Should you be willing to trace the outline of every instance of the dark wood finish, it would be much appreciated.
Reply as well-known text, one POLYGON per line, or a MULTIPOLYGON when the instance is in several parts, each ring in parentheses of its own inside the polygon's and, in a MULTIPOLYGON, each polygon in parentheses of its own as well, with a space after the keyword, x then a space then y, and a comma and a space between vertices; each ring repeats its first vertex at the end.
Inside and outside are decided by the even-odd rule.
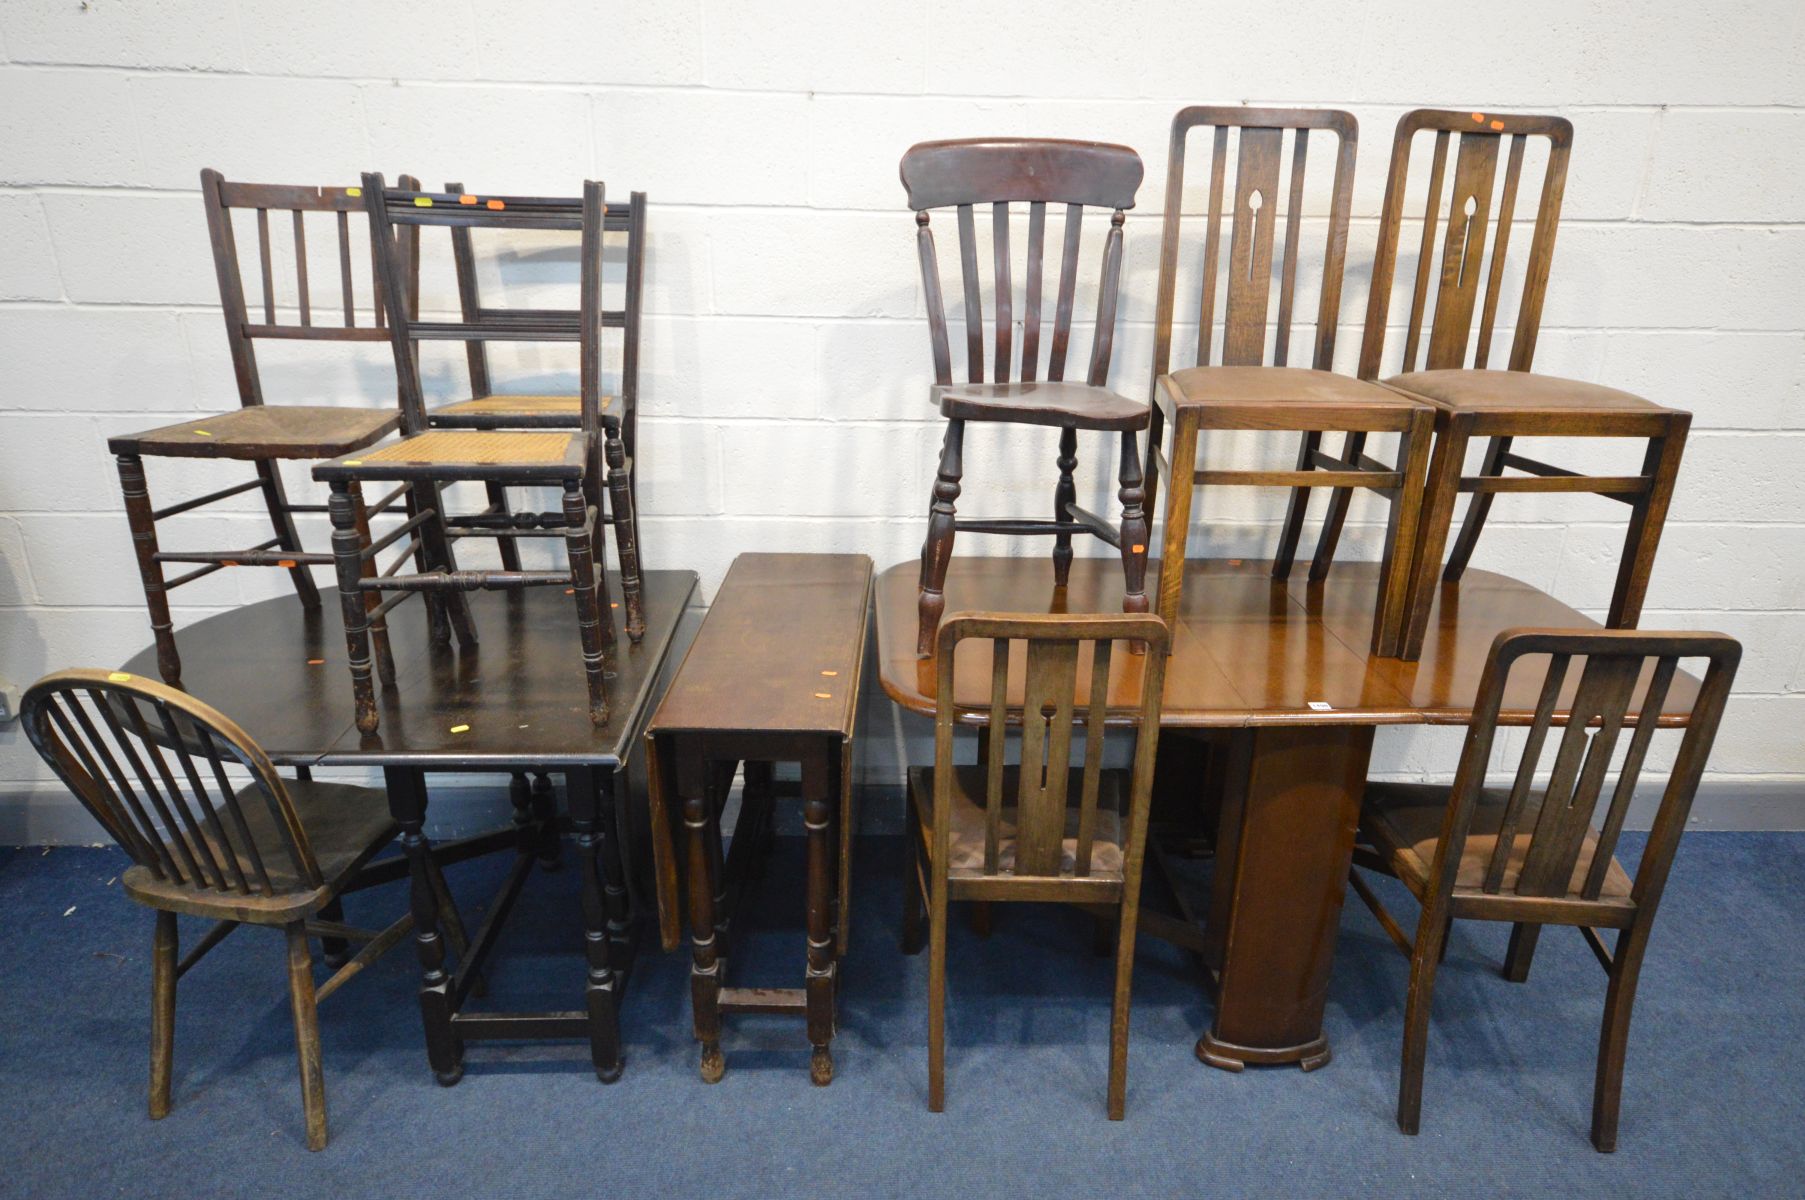
MULTIPOLYGON (((1525 583, 1477 570, 1442 590, 1420 661, 1376 656, 1370 645, 1379 564, 1345 562, 1325 581, 1273 580, 1263 563, 1193 559, 1172 633, 1160 721, 1170 743, 1189 749, 1173 731, 1197 731, 1213 739, 1210 776, 1193 774, 1189 795, 1193 807, 1220 793, 1225 802, 1215 833, 1217 857, 1237 886, 1213 895, 1206 928, 1214 946, 1181 921, 1144 912, 1143 930, 1200 951, 1215 978, 1219 1005, 1205 1047, 1214 1062, 1322 1061, 1322 1007, 1372 730, 1381 725, 1470 722, 1490 644, 1500 630, 1516 626, 1595 628, 1596 623, 1525 583)), ((1033 560, 960 558, 949 575, 946 594, 954 609, 1024 613, 1108 612, 1119 605, 1121 581, 1107 561, 1078 559, 1066 589, 1058 589, 1045 565, 1033 560)), ((938 664, 915 657, 913 564, 898 564, 879 575, 876 588, 878 659, 883 690, 899 705, 925 716, 937 712, 938 664)), ((991 702, 989 663, 980 644, 959 649, 954 704, 965 724, 981 724, 991 702)), ((1527 726, 1534 718, 1542 696, 1535 682, 1512 678, 1505 687, 1499 722, 1527 726)), ((1681 672, 1671 680, 1660 722, 1682 723, 1697 697, 1698 681, 1681 672)), ((1007 720, 1019 720, 1025 674, 1013 660, 1006 684, 1007 720)), ((1129 677, 1111 682, 1111 709, 1129 709, 1141 699, 1129 677)), ((1557 698, 1554 718, 1567 721, 1578 683, 1569 678, 1557 698)))
MULTIPOLYGON (((1389 501, 1390 514, 1371 640, 1376 653, 1395 654, 1400 643, 1433 419, 1430 407, 1375 385, 1331 374, 1350 213, 1357 139, 1356 119, 1340 110, 1192 107, 1179 111, 1172 124, 1156 311, 1148 504, 1154 503, 1162 470, 1168 478, 1157 610, 1170 622, 1179 604, 1195 484, 1291 488, 1289 506, 1272 567, 1274 578, 1285 578, 1292 569, 1312 487, 1332 483, 1375 490, 1389 501), (1331 137, 1334 165, 1311 367, 1289 367, 1309 147, 1331 137), (1198 308, 1195 366, 1172 372, 1187 148, 1194 130, 1210 130, 1209 208, 1202 235, 1203 273, 1198 308), (1197 440, 1203 430, 1274 430, 1300 434, 1296 466, 1290 471, 1196 470, 1197 440), (1362 453, 1367 434, 1397 433, 1395 467, 1362 453), (1322 436, 1340 430, 1357 439, 1339 459, 1322 451, 1322 436), (1231 211, 1229 250, 1225 262, 1220 247, 1225 194, 1231 211), (1225 291, 1223 334, 1215 344, 1217 291, 1225 291), (1283 250, 1275 251, 1283 191, 1283 250), (1290 172, 1283 171, 1287 137, 1290 145, 1290 172)), ((1309 568, 1312 580, 1325 578, 1333 559, 1319 552, 1309 568)))
MULTIPOLYGON (((1690 414, 1596 385, 1531 375, 1571 150, 1572 124, 1560 117, 1416 110, 1401 117, 1394 137, 1359 370, 1362 380, 1383 377, 1388 315, 1399 247, 1404 237, 1410 152, 1419 135, 1434 135, 1434 144, 1408 323, 1399 370, 1385 385, 1434 406, 1436 437, 1415 549, 1402 655, 1415 658, 1425 636, 1439 572, 1444 583, 1457 581, 1465 569, 1497 493, 1590 491, 1625 502, 1631 511, 1607 624, 1633 628, 1639 617, 1690 423, 1690 414), (1496 333, 1499 302, 1522 181, 1526 143, 1545 138, 1548 148, 1505 371, 1487 370, 1496 333), (1511 452, 1514 438, 1533 436, 1646 438, 1647 447, 1642 471, 1626 477, 1589 476, 1511 452), (1473 438, 1489 439, 1479 475, 1465 475, 1464 454, 1473 438), (1472 495, 1452 551, 1443 564, 1457 496, 1472 495)), ((1346 490, 1334 492, 1318 554, 1332 551, 1349 498, 1346 490)), ((1343 458, 1358 453, 1357 435, 1351 435, 1343 458)))
MULTIPOLYGON (((341 455, 375 442, 398 427, 395 410, 290 405, 266 406, 253 343, 260 339, 348 342, 383 340, 381 282, 373 277, 371 323, 359 326, 347 236, 347 212, 361 207, 360 189, 231 183, 211 168, 201 172, 201 185, 226 331, 242 408, 108 440, 115 456, 153 632, 159 648, 158 670, 165 682, 180 686, 182 665, 175 647, 168 592, 231 565, 285 568, 303 604, 314 609, 321 601, 309 568, 331 562, 329 555, 303 550, 292 515, 318 509, 290 502, 275 463, 341 455), (273 536, 251 547, 234 550, 168 552, 161 550, 156 521, 252 490, 262 491, 273 536), (160 509, 151 505, 143 460, 148 457, 228 458, 253 463, 257 478, 160 509), (308 282, 304 213, 335 213, 339 240, 342 322, 316 321, 308 282), (269 210, 289 212, 294 258, 298 323, 279 323, 269 230, 269 210), (263 320, 251 320, 232 214, 241 208, 255 209, 263 320), (172 579, 165 574, 165 563, 203 564, 172 579)), ((408 297, 418 294, 413 244, 399 248, 408 297)))
POLYGON ((1054 536, 1054 566, 1062 580, 1072 558, 1072 536, 1087 532, 1118 548, 1123 563, 1126 612, 1148 611, 1143 585, 1149 535, 1137 433, 1148 424, 1147 406, 1107 390, 1121 268, 1122 228, 1143 174, 1140 158, 1125 146, 1046 139, 969 139, 919 143, 904 154, 899 171, 918 225, 918 245, 936 378, 930 395, 947 421, 922 558, 919 603, 918 654, 929 658, 944 605, 943 586, 956 532, 1054 536), (1052 520, 972 521, 957 518, 966 422, 1045 425, 1061 429, 1052 520), (1083 210, 1087 206, 1113 209, 1104 243, 1090 361, 1083 384, 1065 381, 1065 366, 1073 319, 1083 210), (1117 528, 1075 505, 1076 432, 1081 429, 1119 432, 1118 479, 1122 518, 1117 528), (966 382, 954 383, 946 314, 929 209, 955 207, 966 334, 966 382), (1064 235, 1044 375, 1040 363, 1047 205, 1063 206, 1064 235), (1014 339, 1011 205, 1028 204, 1029 233, 1025 274, 1025 312, 1018 370, 1014 339), (983 288, 979 275, 975 209, 987 205, 991 212, 995 354, 986 372, 983 288))
POLYGON ((575 602, 591 721, 607 724, 606 662, 615 640, 613 607, 595 564, 606 561, 604 507, 610 507, 622 546, 623 586, 630 638, 644 637, 642 590, 621 421, 601 414, 601 302, 606 201, 602 184, 590 181, 579 199, 486 198, 386 188, 380 175, 368 174, 363 186, 387 297, 401 297, 402 256, 396 251, 422 225, 447 225, 463 237, 474 227, 571 229, 581 233, 580 311, 478 310, 461 322, 423 320, 397 299, 389 304, 389 330, 400 386, 403 438, 398 442, 318 465, 314 474, 332 486, 333 542, 360 730, 373 734, 381 721, 370 669, 370 622, 411 593, 421 592, 438 605, 432 623, 437 637, 453 633, 466 653, 475 643, 466 594, 474 590, 566 585, 575 602), (436 336, 468 341, 575 339, 581 343, 580 401, 576 431, 475 428, 431 429, 418 372, 417 342, 436 336), (537 535, 565 538, 569 571, 525 571, 505 565, 500 571, 458 569, 451 542, 460 537, 514 538, 537 535), (441 486, 467 480, 489 483, 492 498, 505 486, 559 487, 564 492, 561 513, 509 514, 505 499, 462 519, 445 513, 441 486), (372 542, 358 524, 352 486, 367 479, 403 482, 411 498, 410 520, 392 537, 372 542), (391 568, 371 571, 377 553, 403 533, 413 533, 391 568), (602 502, 604 442, 609 465, 611 504, 602 502), (421 560, 417 574, 396 573, 409 554, 421 560), (373 606, 367 601, 386 592, 392 597, 373 606))
POLYGON ((929 920, 929 1109, 944 1111, 946 943, 950 901, 1069 901, 1097 907, 1115 920, 1116 963, 1107 1108, 1111 1120, 1124 1118, 1131 982, 1141 877, 1166 654, 1167 626, 1152 614, 1064 616, 959 612, 946 620, 938 642, 935 762, 909 772, 911 866, 905 884, 905 949, 919 950, 922 903, 929 920), (989 651, 987 703, 962 711, 956 701, 955 675, 960 643, 989 651), (1006 766, 1012 644, 1023 642, 1023 696, 1015 723, 1020 729, 1019 764, 1006 766), (1107 724, 1131 728, 1136 741, 1131 772, 1102 768, 1107 724), (979 765, 955 766, 955 730, 978 721, 979 765), (1139 703, 1108 717, 1112 674, 1131 680, 1139 703), (1116 642, 1145 647, 1146 654, 1112 654, 1116 642), (1073 766, 1073 743, 1083 729, 1083 749, 1073 766))
POLYGON ((1523 629, 1502 631, 1492 646, 1453 785, 1373 785, 1368 788, 1362 811, 1363 864, 1398 877, 1422 904, 1414 939, 1407 936, 1368 887, 1356 888, 1411 960, 1398 1110, 1399 1127, 1411 1135, 1418 1131, 1433 984, 1451 923, 1456 917, 1513 923, 1505 974, 1516 982, 1526 978, 1539 928, 1546 924, 1578 926, 1609 975, 1595 1086, 1591 1138, 1598 1151, 1615 1150, 1628 1029, 1641 962, 1667 875, 1718 728, 1741 655, 1740 644, 1721 634, 1523 629), (1707 662, 1646 844, 1633 879, 1612 854, 1682 660, 1707 662), (1484 787, 1509 676, 1526 675, 1541 695, 1509 791, 1484 787), (1585 662, 1547 780, 1536 784, 1560 692, 1576 658, 1585 662), (1613 772, 1612 755, 1625 728, 1633 728, 1621 765, 1613 772), (1599 929, 1619 930, 1614 948, 1605 948, 1599 929))
POLYGON ((651 823, 661 935, 666 950, 677 949, 681 919, 678 861, 683 861, 692 947, 692 1008, 703 1080, 718 1083, 725 1071, 721 1016, 730 1012, 793 1012, 806 1017, 812 1083, 830 1084, 839 958, 847 946, 853 821, 850 767, 870 610, 872 566, 864 555, 745 554, 737 556, 646 733, 651 790, 651 823), (769 839, 773 804, 770 764, 797 761, 807 847, 807 966, 802 989, 761 989, 756 996, 724 984, 735 918, 742 913, 749 873, 769 839), (728 854, 722 854, 720 818, 737 767, 747 770, 741 813, 728 854), (681 852, 674 835, 679 823, 685 832, 681 852))
POLYGON ((358 887, 364 867, 399 831, 370 789, 282 778, 257 743, 222 712, 164 684, 129 673, 86 669, 57 672, 29 688, 20 707, 27 738, 100 825, 135 861, 120 879, 127 896, 157 911, 153 951, 150 1116, 158 1120, 170 1112, 176 980, 242 923, 280 927, 286 931, 288 975, 309 1149, 324 1149, 328 1134, 316 1004, 402 938, 412 918, 405 917, 380 934, 314 918, 335 911, 339 894, 358 887), (340 967, 316 993, 308 936, 366 941, 366 948, 340 967), (177 912, 212 919, 217 923, 188 957, 178 963, 177 912), (227 771, 250 773, 250 783, 238 787, 227 771))

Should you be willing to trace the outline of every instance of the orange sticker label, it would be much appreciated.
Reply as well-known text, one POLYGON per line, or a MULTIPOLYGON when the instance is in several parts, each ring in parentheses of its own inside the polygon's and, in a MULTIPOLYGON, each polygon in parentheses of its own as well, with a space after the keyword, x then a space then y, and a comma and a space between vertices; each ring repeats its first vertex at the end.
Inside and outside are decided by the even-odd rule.
POLYGON ((503 201, 496 199, 491 199, 486 202, 485 207, 491 210, 499 211, 504 209, 505 205, 503 201))
POLYGON ((823 670, 819 673, 825 677, 836 677, 839 672, 835 670, 823 670))
POLYGON ((1134 544, 1131 549, 1131 553, 1138 554, 1144 553, 1146 548, 1143 544, 1134 544))
POLYGON ((832 697, 831 693, 825 692, 818 692, 814 694, 815 698, 826 699, 831 699, 832 697))
POLYGON ((1473 121, 1477 123, 1482 123, 1486 120, 1484 114, 1479 112, 1474 112, 1470 114, 1473 121))
POLYGON ((224 559, 221 564, 222 566, 231 567, 235 567, 239 565, 238 560, 224 559))
POLYGON ((325 661, 323 658, 314 658, 306 660, 308 665, 323 665, 325 661))
POLYGON ((477 203, 478 199, 475 195, 467 194, 461 194, 459 197, 459 203, 465 205, 473 205, 477 203))
POLYGON ((1495 131, 1501 131, 1505 128, 1504 123, 1500 120, 1492 120, 1489 127, 1495 131))
POLYGON ((297 565, 295 560, 278 560, 277 565, 283 569, 293 568, 297 565))

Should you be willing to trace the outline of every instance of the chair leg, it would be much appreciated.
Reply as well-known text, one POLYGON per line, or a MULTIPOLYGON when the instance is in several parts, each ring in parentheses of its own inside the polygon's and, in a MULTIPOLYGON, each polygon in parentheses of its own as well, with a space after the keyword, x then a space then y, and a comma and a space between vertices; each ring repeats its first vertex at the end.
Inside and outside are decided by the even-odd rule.
MULTIPOLYGON (((510 515, 510 507, 505 486, 497 481, 488 481, 485 485, 490 514, 505 517, 510 515)), ((501 536, 497 540, 502 570, 519 571, 521 567, 517 538, 510 536, 501 536)))
POLYGON ((1389 510, 1380 570, 1380 597, 1376 607, 1372 644, 1373 652, 1380 656, 1391 657, 1401 653, 1408 620, 1408 601, 1414 565, 1414 551, 1419 539, 1427 471, 1433 437, 1433 414, 1419 411, 1409 428, 1400 435, 1396 463, 1401 479, 1400 486, 1387 494, 1389 510))
POLYGON ((149 500, 142 458, 136 455, 120 454, 116 459, 127 515, 156 646, 159 672, 164 682, 180 687, 181 663, 174 636, 163 567, 156 559, 158 548, 154 514, 149 500))
MULTIPOLYGON (((349 942, 343 937, 321 937, 322 960, 329 969, 336 970, 344 965, 347 960, 349 951, 349 942)), ((335 897, 320 909, 320 915, 324 920, 343 923, 345 919, 341 898, 335 897)))
POLYGON ((1519 922, 1513 925, 1501 974, 1509 981, 1521 983, 1527 979, 1541 929, 1541 925, 1519 922))
MULTIPOLYGON (((1112 1009, 1111 1042, 1107 1104, 1108 1120, 1124 1120, 1128 1044, 1138 904, 1125 896, 1120 912, 1119 924, 1115 932, 1115 976, 1112 1009)), ((1107 918, 1098 917, 1098 930, 1108 930, 1107 918)))
POLYGON ((1610 628, 1632 628, 1637 625, 1670 502, 1689 428, 1690 416, 1681 413, 1674 419, 1667 436, 1650 439, 1642 474, 1651 478, 1650 491, 1639 498, 1632 512, 1611 605, 1606 623, 1610 628))
POLYGON ((379 728, 379 721, 371 672, 371 654, 367 612, 362 587, 362 542, 357 532, 356 503, 351 492, 352 484, 341 479, 330 482, 329 512, 333 531, 331 539, 338 579, 354 698, 356 727, 363 733, 372 734, 379 728))
MULTIPOLYGON (((643 639, 646 626, 643 604, 643 578, 638 559, 637 522, 631 478, 633 467, 627 459, 618 427, 607 432, 606 447, 611 514, 615 525, 617 552, 621 567, 623 601, 626 611, 626 630, 631 641, 638 642, 643 639)), ((605 569, 605 563, 598 563, 598 569, 605 569)))
POLYGON ((1407 603, 1408 621, 1399 656, 1407 661, 1419 660, 1436 596, 1442 556, 1451 525, 1469 438, 1469 423, 1457 417, 1436 437, 1429 468, 1424 507, 1419 518, 1418 536, 1413 554, 1413 577, 1407 603))
POLYGON ((1434 981, 1446 936, 1447 923, 1444 917, 1425 909, 1421 917, 1411 963, 1411 973, 1405 1013, 1405 1032, 1402 1056, 1397 1121, 1401 1132, 1413 1135, 1419 1131, 1424 1069, 1434 981))
POLYGON ((1121 438, 1118 497, 1122 505, 1122 522, 1120 528, 1120 549, 1124 570, 1124 612, 1145 613, 1151 608, 1144 587, 1150 526, 1143 505, 1142 477, 1137 433, 1123 430, 1121 438))
MULTIPOLYGON (((1296 550, 1307 515, 1308 504, 1312 489, 1300 486, 1291 489, 1286 516, 1272 569, 1273 578, 1279 580, 1288 578, 1294 564, 1296 550)), ((1322 432, 1317 429, 1303 432, 1295 469, 1301 472, 1314 469, 1314 457, 1320 448, 1322 432)))
MULTIPOLYGON (((1078 527, 1071 517, 1069 509, 1077 500, 1074 474, 1077 463, 1077 431, 1073 428, 1061 428, 1057 464, 1059 473, 1054 502, 1054 520, 1062 525, 1071 524, 1075 533, 1078 527)), ((1056 587, 1064 587, 1068 584, 1070 567, 1074 556, 1071 533, 1058 533, 1054 537, 1053 562, 1056 587)))
MULTIPOLYGON (((284 550, 299 552, 302 548, 277 464, 272 460, 257 460, 256 468, 278 547, 284 550)), ((316 611, 321 605, 320 593, 308 566, 297 564, 287 569, 303 608, 316 611)))
MULTIPOLYGON (((931 1112, 943 1112, 945 1105, 945 1011, 947 932, 948 916, 944 882, 936 877, 933 884, 928 913, 929 921, 929 1092, 928 1105, 931 1112)), ((929 857, 928 871, 936 874, 940 868, 929 857)))
POLYGON ((327 1143, 327 1118, 312 962, 304 921, 297 921, 286 926, 289 985, 305 1116, 307 1144, 312 1151, 324 1149, 327 1143))
POLYGON ((1595 1149, 1609 1154, 1616 1148, 1627 1040, 1642 956, 1646 946, 1648 925, 1645 919, 1620 933, 1615 947, 1601 1030, 1599 1055, 1596 1072, 1591 1137, 1595 1149))
MULTIPOLYGON (((1353 493, 1353 488, 1332 488, 1312 561, 1309 578, 1314 582, 1326 578, 1331 567, 1353 493)), ((1366 433, 1357 431, 1346 434, 1340 458, 1348 462, 1356 462, 1364 449, 1366 433)))
POLYGON ((591 554, 592 542, 588 522, 588 505, 579 480, 565 482, 563 508, 566 524, 566 542, 577 612, 583 662, 587 682, 590 720, 595 727, 605 726, 608 720, 608 706, 605 686, 600 614, 591 554))
MULTIPOLYGON (((435 646, 448 646, 452 636, 445 595, 429 589, 421 595, 427 613, 430 643, 435 646)), ((432 503, 428 497, 423 504, 423 484, 409 484, 404 496, 407 518, 412 519, 432 503)), ((416 530, 413 554, 415 569, 419 574, 428 574, 434 569, 428 551, 424 533, 416 530)))
MULTIPOLYGON (((419 531, 428 560, 433 568, 455 575, 458 569, 454 551, 446 529, 447 520, 441 484, 435 481, 425 484, 427 499, 436 516, 421 526, 419 531)), ((440 592, 451 629, 461 650, 476 646, 477 640, 466 594, 459 589, 440 592)))
MULTIPOLYGON (((1442 572, 1443 581, 1457 582, 1464 573, 1489 513, 1495 493, 1482 493, 1473 494, 1464 516, 1461 528, 1442 572)), ((1506 435, 1490 438, 1479 475, 1491 477, 1503 475, 1504 459, 1514 439, 1506 435)))
MULTIPOLYGON (((396 673, 385 616, 378 611, 381 601, 380 593, 372 590, 364 592, 364 600, 378 677, 385 686, 395 686, 396 673)), ((348 491, 352 501, 354 520, 359 542, 361 577, 366 580, 377 578, 379 572, 373 556, 364 556, 363 549, 373 543, 368 515, 360 484, 354 480, 348 483, 348 491)))
POLYGON ((932 655, 940 619, 945 609, 944 585, 955 538, 955 503, 961 492, 963 420, 953 419, 948 422, 931 505, 928 532, 922 553, 919 603, 918 656, 924 658, 932 655))
POLYGON ((603 494, 607 482, 601 442, 594 443, 582 486, 586 502, 595 515, 591 527, 591 556, 596 584, 597 610, 603 619, 600 628, 602 645, 605 652, 615 647, 617 638, 614 615, 620 604, 613 601, 607 578, 607 523, 603 517, 608 510, 603 494))
POLYGON ((909 850, 905 867, 901 945, 902 954, 913 956, 920 953, 926 943, 923 918, 922 875, 923 865, 919 837, 916 831, 917 820, 911 802, 906 815, 910 825, 907 835, 909 850))
POLYGON ((1169 478, 1165 484, 1167 494, 1160 570, 1158 578, 1158 613, 1170 626, 1175 624, 1182 599, 1184 573, 1194 486, 1199 420, 1196 409, 1180 409, 1174 420, 1168 453, 1169 478))
POLYGON ((152 1120, 160 1120, 170 1112, 177 976, 178 936, 175 913, 159 910, 156 914, 152 961, 153 968, 149 1102, 149 1114, 152 1120))

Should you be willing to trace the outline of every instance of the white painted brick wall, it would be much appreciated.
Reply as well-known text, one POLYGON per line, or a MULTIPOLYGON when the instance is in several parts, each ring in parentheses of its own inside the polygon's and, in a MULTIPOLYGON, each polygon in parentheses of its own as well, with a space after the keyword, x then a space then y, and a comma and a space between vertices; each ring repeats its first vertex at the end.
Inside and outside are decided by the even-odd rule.
MULTIPOLYGON (((563 191, 590 174, 653 202, 644 362, 643 525, 654 564, 698 568, 708 594, 739 549, 863 550, 884 566, 915 554, 940 429, 924 400, 928 361, 911 235, 895 168, 911 141, 991 132, 1123 140, 1142 151, 1149 178, 1130 223, 1115 384, 1134 394, 1146 388, 1166 125, 1182 103, 1327 104, 1354 110, 1364 137, 1336 362, 1355 362, 1391 124, 1415 104, 1565 113, 1576 125, 1575 153, 1537 365, 1695 410, 1697 421, 1649 602, 1648 623, 1729 630, 1748 644, 1738 695, 1712 768, 1724 780, 1805 781, 1805 286, 1805 5, 1776 0, 1689 7, 1527 0, 1475 38, 1402 0, 1265 6, 1124 2, 1042 6, 1029 21, 1017 0, 679 2, 618 6, 575 0, 519 0, 500 9, 418 2, 295 5, 269 0, 10 0, 0 8, 0 674, 22 683, 53 666, 121 660, 148 635, 105 436, 235 402, 195 177, 204 165, 242 179, 347 183, 370 167, 489 190, 563 191)), ((1585 498, 1506 497, 1477 556, 1596 614, 1607 603, 1621 539, 1620 508, 1585 498)), ((384 350, 261 349, 271 398, 380 403, 394 387, 384 350)), ((1049 485, 1050 439, 973 437, 967 499, 998 512, 1039 512, 1049 485)), ((1255 554, 1271 544, 1277 500, 1240 492, 1214 498, 1194 549, 1255 554)), ((484 251, 485 286, 549 294, 570 262, 524 241, 484 251)), ((1458 746, 1446 730, 1382 733, 1379 766, 1400 775, 1446 775, 1458 746)), ((180 594, 182 619, 281 590, 276 572, 226 572, 180 594)), ((887 775, 922 730, 873 708, 871 771, 887 775)), ((569 377, 569 357, 526 349, 497 356, 497 371, 540 383, 569 377)), ((0 793, 45 777, 14 727, 0 728, 0 793)), ((156 462, 151 482, 161 497, 217 486, 207 464, 156 462)), ((254 525, 255 506, 242 502, 185 522, 198 535, 254 525)), ((1090 502, 1112 503, 1094 438, 1082 450, 1090 502)), ((462 370, 453 352, 428 362, 429 387, 455 390, 462 370)), ((440 263, 423 284, 428 305, 452 302, 440 263)), ((1222 449, 1239 460, 1287 452, 1251 442, 1222 449)), ((1590 447, 1563 456, 1606 465, 1622 448, 1590 447)), ((1362 524, 1349 542, 1370 552, 1374 529, 1362 524)))

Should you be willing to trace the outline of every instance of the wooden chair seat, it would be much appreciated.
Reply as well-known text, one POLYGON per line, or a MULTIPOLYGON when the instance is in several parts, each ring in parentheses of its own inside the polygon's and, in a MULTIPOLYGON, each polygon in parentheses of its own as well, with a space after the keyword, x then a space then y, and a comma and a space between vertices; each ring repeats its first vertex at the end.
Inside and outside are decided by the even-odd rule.
MULTIPOLYGON (((1438 785, 1374 783, 1365 792, 1362 829, 1396 874, 1420 898, 1424 893, 1449 802, 1449 787, 1438 785)), ((1509 794, 1506 788, 1481 790, 1454 880, 1455 891, 1480 889, 1493 856, 1509 794)), ((1532 842, 1543 796, 1532 793, 1519 820, 1500 886, 1502 892, 1514 892, 1532 842)), ((1595 855, 1600 835, 1596 828, 1588 828, 1573 867, 1570 886, 1574 894, 1581 890, 1595 855)), ((1629 902, 1632 881, 1613 855, 1598 900, 1629 902)))
POLYGON ((1357 406, 1406 416, 1420 406, 1415 400, 1369 382, 1324 370, 1270 366, 1201 366, 1172 372, 1172 398, 1176 407, 1249 407, 1283 406, 1287 415, 1275 418, 1290 425, 1298 414, 1314 408, 1344 409, 1357 406))
POLYGON ((116 455, 239 459, 244 460, 328 458, 348 454, 381 439, 400 425, 397 411, 319 406, 274 406, 252 405, 236 411, 211 415, 134 434, 110 437, 108 447, 116 455))
POLYGON ((1513 370, 1443 369, 1406 373, 1386 379, 1383 384, 1452 412, 1525 412, 1662 414, 1672 411, 1628 392, 1596 384, 1513 370))
MULTIPOLYGON (((489 394, 437 406, 426 413, 430 424, 434 427, 488 429, 581 428, 581 400, 579 395, 525 394, 489 394)), ((613 403, 613 396, 601 396, 599 400, 599 411, 607 414, 613 403)))
POLYGON ((556 480, 581 478, 585 470, 584 439, 571 433, 448 429, 430 430, 319 466, 314 471, 319 479, 352 478, 368 480, 399 479, 427 475, 440 480, 528 476, 556 480))
MULTIPOLYGON (((158 880, 145 866, 132 866, 120 878, 128 897, 152 907, 216 919, 227 919, 257 924, 280 925, 317 914, 398 831, 381 790, 342 784, 297 780, 284 783, 318 864, 323 881, 317 888, 300 878, 282 855, 264 861, 276 894, 269 897, 229 891, 202 892, 191 885, 158 880)), ((256 846, 281 845, 276 819, 254 784, 239 791, 236 796, 256 846)), ((254 877, 254 867, 248 856, 220 846, 214 838, 206 838, 214 857, 223 863, 228 852, 237 858, 248 877, 254 877)))
POLYGON ((1150 406, 1102 387, 1081 383, 1060 381, 937 385, 930 390, 932 398, 947 419, 1006 422, 1103 431, 1138 431, 1148 427, 1150 406))
MULTIPOLYGON (((976 766, 961 766, 954 770, 953 802, 947 867, 950 879, 985 877, 987 772, 976 766)), ((1100 793, 1096 810, 1090 877, 1122 879, 1124 861, 1120 823, 1121 799, 1128 772, 1120 770, 1100 771, 1100 793)), ((934 768, 911 768, 909 776, 922 836, 927 844, 932 844, 934 768)), ((1001 811, 998 872, 1014 873, 1016 857, 1017 807, 1007 804, 1001 811)), ((1080 809, 1069 806, 1061 851, 1060 871, 1066 875, 1075 871, 1080 809)), ((1018 795, 1020 767, 1008 766, 1003 771, 1003 795, 1018 795)), ((1083 770, 1074 768, 1069 774, 1066 794, 1075 798, 1083 794, 1083 770)))

